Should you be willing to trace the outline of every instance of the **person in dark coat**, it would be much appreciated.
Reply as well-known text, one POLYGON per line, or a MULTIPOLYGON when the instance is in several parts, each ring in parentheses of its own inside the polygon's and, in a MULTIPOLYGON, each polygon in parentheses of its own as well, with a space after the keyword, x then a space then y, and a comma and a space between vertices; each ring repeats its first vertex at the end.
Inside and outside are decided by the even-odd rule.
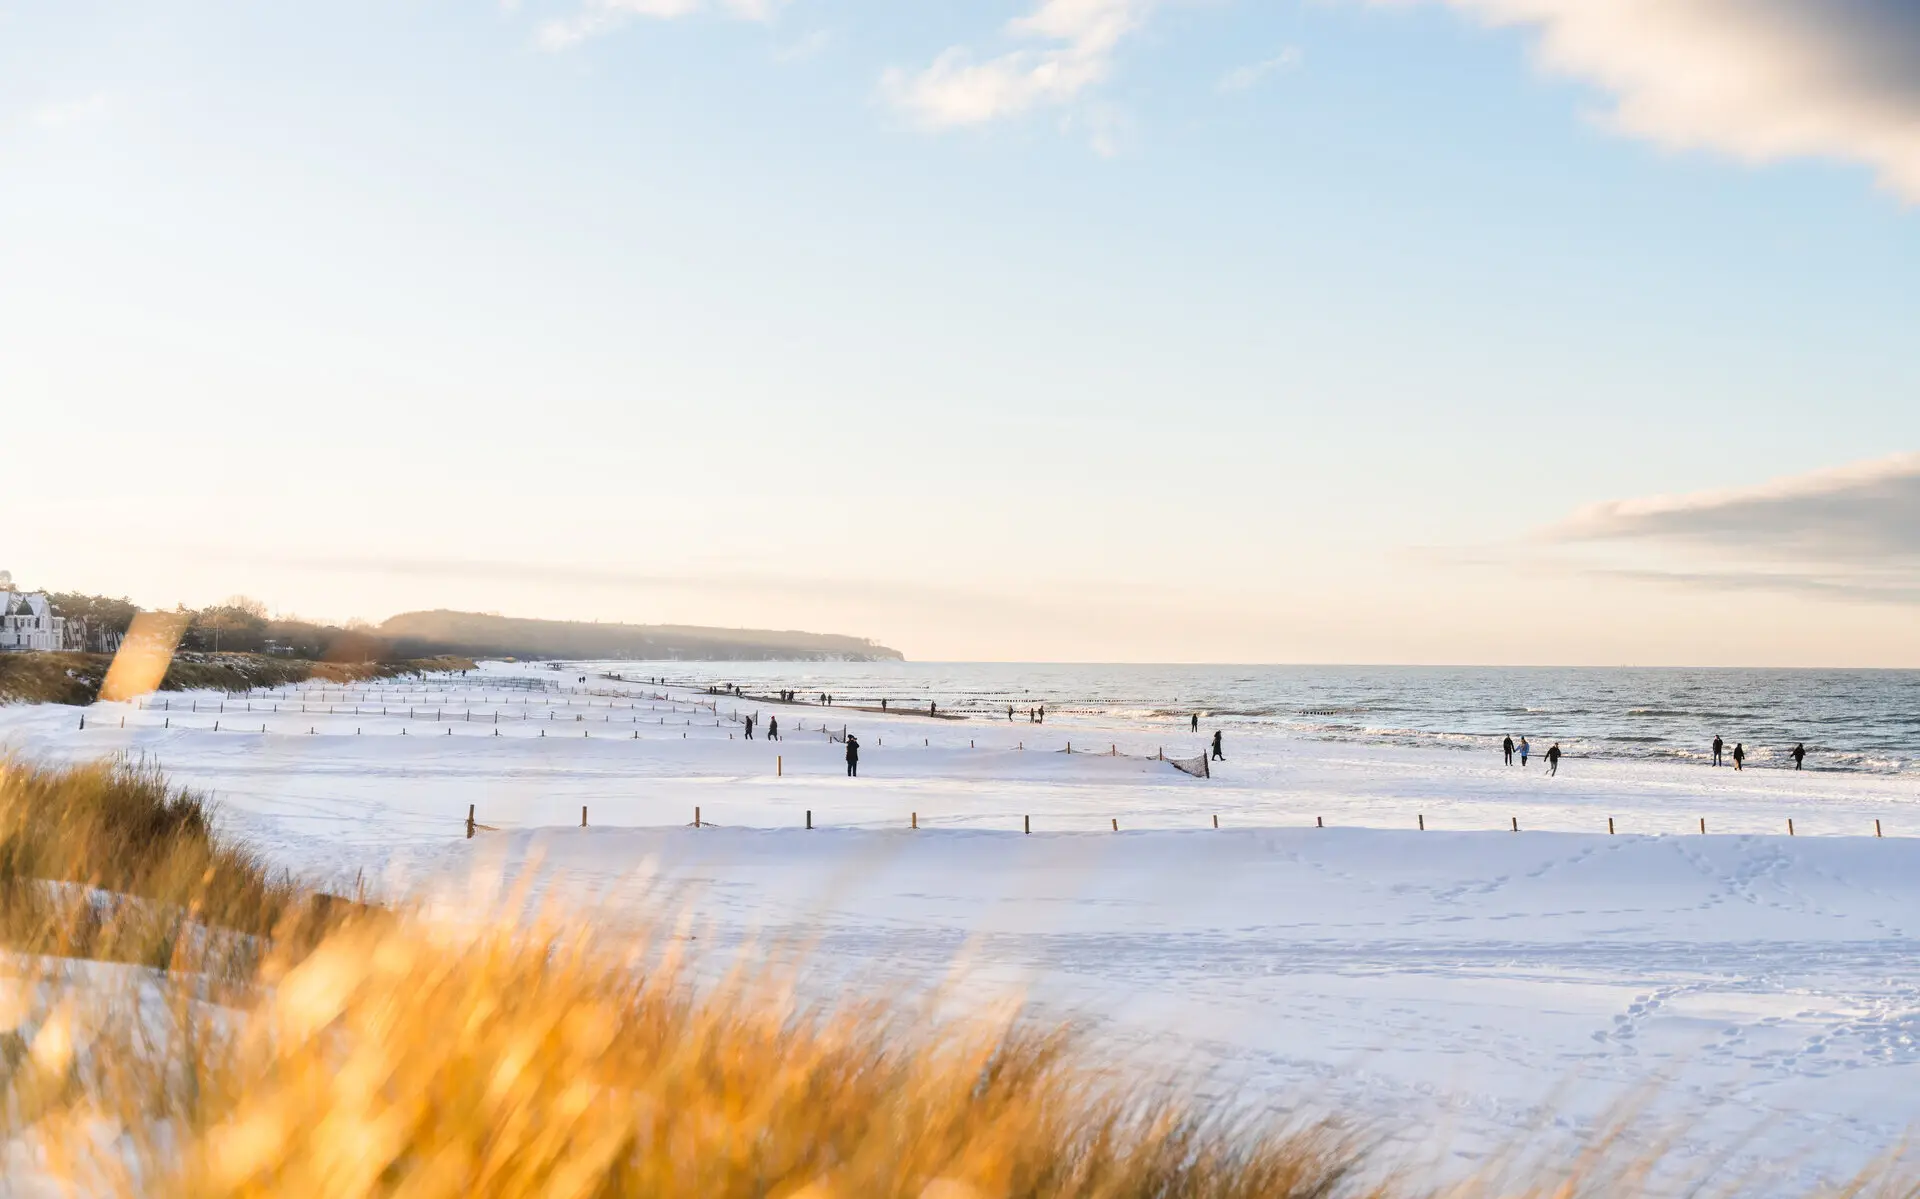
POLYGON ((1743 743, 1737 743, 1732 754, 1732 759, 1736 770, 1743 770, 1744 759, 1745 757, 1743 743))
POLYGON ((1723 740, 1716 734, 1711 746, 1712 752, 1712 764, 1717 767, 1723 765, 1723 740))
POLYGON ((1223 732, 1217 729, 1212 738, 1212 760, 1224 760, 1223 745, 1223 732))
POLYGON ((1511 765, 1513 763, 1514 743, 1510 735, 1504 738, 1502 745, 1505 764, 1511 765))
POLYGON ((777 717, 770 715, 767 730, 766 739, 770 741, 776 741, 780 739, 777 717))
POLYGON ((848 777, 857 777, 857 773, 859 757, 859 743, 856 736, 849 734, 846 740, 846 750, 845 755, 848 777))
POLYGON ((1802 769, 1806 752, 1804 743, 1797 743, 1791 754, 1795 762, 1795 766, 1796 770, 1802 769))
POLYGON ((1557 769, 1562 753, 1557 741, 1550 746, 1546 756, 1549 766, 1549 776, 1557 776, 1557 769))
POLYGON ((1197 712, 1191 715, 1190 722, 1191 731, 1198 732, 1198 717, 1197 712))

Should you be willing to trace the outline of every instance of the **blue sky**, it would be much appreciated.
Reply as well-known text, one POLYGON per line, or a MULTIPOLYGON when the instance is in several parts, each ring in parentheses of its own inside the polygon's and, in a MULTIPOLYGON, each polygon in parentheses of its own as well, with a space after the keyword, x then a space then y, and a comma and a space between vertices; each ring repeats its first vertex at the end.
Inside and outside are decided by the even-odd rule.
POLYGON ((1858 466, 1920 447, 1920 147, 1920 102, 1899 81, 1920 36, 1901 5, 1844 0, 1828 38, 1782 40, 1806 5, 1687 0, 1595 28, 1561 0, 920 3, 591 0, 233 5, 0 2, 0 392, 14 416, 0 452, 11 514, 0 557, 24 583, 123 592, 155 605, 257 593, 279 608, 341 618, 426 606, 829 629, 878 636, 916 657, 1397 661, 1734 661, 1920 664, 1913 465, 1858 466), (1633 522, 1648 497, 1677 495, 1682 507, 1798 529, 1791 546, 1725 533, 1729 519, 1633 522), (1817 68, 1852 57, 1851 92, 1821 93, 1817 68), (1726 86, 1704 97, 1673 83, 1710 64, 1726 86))

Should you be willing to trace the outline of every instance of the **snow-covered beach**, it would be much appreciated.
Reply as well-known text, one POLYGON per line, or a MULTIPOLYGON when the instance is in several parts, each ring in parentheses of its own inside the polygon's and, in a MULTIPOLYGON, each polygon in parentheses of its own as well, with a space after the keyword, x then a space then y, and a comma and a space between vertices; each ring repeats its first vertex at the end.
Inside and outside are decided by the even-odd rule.
POLYGON ((1211 779, 1190 778, 1153 757, 1198 751, 1185 719, 1111 714, 955 721, 758 703, 572 673, 490 664, 470 676, 249 697, 166 695, 135 705, 54 706, 0 708, 0 742, 34 757, 68 760, 121 752, 151 757, 179 781, 212 792, 230 829, 283 867, 336 885, 429 886, 538 863, 550 878, 605 898, 641 877, 687 884, 702 928, 721 946, 788 931, 812 940, 823 970, 914 987, 962 973, 972 987, 1017 989, 1048 1015, 1087 1019, 1105 1046, 1197 1072, 1248 1102, 1339 1110, 1403 1131, 1410 1153, 1441 1143, 1466 1156, 1511 1143, 1543 1124, 1577 1127, 1654 1088, 1657 1112, 1684 1113, 1681 1154, 1735 1157, 1786 1181, 1849 1169, 1896 1144, 1919 1114, 1920 982, 1910 975, 1920 877, 1920 806, 1906 774, 1714 770, 1689 763, 1571 758, 1555 778, 1486 753, 1314 739, 1280 729, 1236 728, 1211 779), (746 741, 733 711, 778 717, 784 739, 746 741), (845 723, 863 742, 860 779, 847 779, 835 732, 845 723), (465 837, 468 805, 488 830, 465 837))

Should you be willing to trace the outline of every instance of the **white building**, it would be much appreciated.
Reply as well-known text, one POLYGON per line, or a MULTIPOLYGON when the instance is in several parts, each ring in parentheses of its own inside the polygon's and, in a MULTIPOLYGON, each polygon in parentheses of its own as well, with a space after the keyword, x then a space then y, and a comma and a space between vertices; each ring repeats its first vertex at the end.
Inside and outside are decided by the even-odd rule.
POLYGON ((23 650, 60 650, 65 648, 65 618, 54 615, 50 602, 45 594, 13 592, 10 587, 0 591, 0 652, 23 650))

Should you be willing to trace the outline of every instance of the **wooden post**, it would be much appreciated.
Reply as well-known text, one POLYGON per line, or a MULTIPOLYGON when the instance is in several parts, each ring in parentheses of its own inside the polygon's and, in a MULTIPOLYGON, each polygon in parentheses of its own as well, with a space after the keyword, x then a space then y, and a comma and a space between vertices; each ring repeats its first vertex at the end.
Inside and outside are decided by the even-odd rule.
POLYGON ((1518 831, 1517 817, 1512 817, 1512 831, 1517 833, 1518 831))
POLYGON ((1881 826, 1881 821, 1876 818, 1875 823, 1875 832, 1876 838, 1882 837, 1881 826))
POLYGON ((1118 831, 1117 824, 1117 818, 1113 818, 1111 824, 1112 822, 1112 831, 1116 832, 1118 831))
POLYGON ((805 827, 809 830, 813 828, 812 814, 811 810, 806 810, 806 816, 805 827))
POLYGON ((1217 830, 1219 827, 1219 819, 1217 813, 1212 815, 1212 827, 1217 830))
POLYGON ((466 821, 466 835, 467 839, 471 839, 474 835, 475 829, 475 806, 470 803, 469 812, 466 821))
POLYGON ((1790 838, 1795 835, 1794 828, 1794 823, 1792 818, 1788 818, 1787 823, 1790 838))
POLYGON ((1705 835, 1706 831, 1706 821, 1701 817, 1699 822, 1701 835, 1705 835))
POLYGON ((776 773, 777 777, 783 777, 783 755, 777 755, 776 760, 776 773))
POLYGON ((1424 831, 1424 814, 1417 814, 1418 824, 1419 831, 1424 831))
POLYGON ((85 720, 86 718, 84 713, 82 713, 79 718, 79 730, 84 732, 85 726, 85 720))
POLYGON ((584 828, 588 827, 588 808, 583 804, 582 813, 581 827, 584 828))
POLYGON ((916 831, 918 826, 917 821, 917 812, 911 813, 911 822, 910 827, 916 831))
POLYGON ((701 827, 701 810, 699 806, 695 806, 695 813, 694 826, 697 828, 701 827))
POLYGON ((1324 828, 1324 817, 1316 817, 1316 828, 1324 828))
POLYGON ((1610 817, 1608 819, 1608 824, 1609 836, 1614 835, 1615 830, 1614 825, 1614 818, 1610 817))
POLYGON ((1029 835, 1031 831, 1030 822, 1030 815, 1028 816, 1023 816, 1023 832, 1029 835))

